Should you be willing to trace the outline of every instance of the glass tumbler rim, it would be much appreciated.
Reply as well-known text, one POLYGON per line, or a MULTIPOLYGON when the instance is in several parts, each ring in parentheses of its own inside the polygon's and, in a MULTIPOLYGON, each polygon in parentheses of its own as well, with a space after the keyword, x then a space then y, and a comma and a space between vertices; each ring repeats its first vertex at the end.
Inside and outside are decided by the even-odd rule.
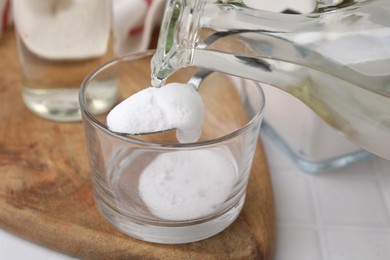
POLYGON ((121 62, 131 61, 147 57, 153 55, 156 51, 153 49, 140 52, 129 53, 115 58, 99 66, 93 70, 86 76, 81 85, 79 93, 79 103, 81 112, 84 118, 95 127, 107 134, 123 141, 137 144, 150 147, 163 148, 181 148, 179 149, 188 148, 192 148, 209 146, 232 139, 248 131, 249 128, 258 120, 263 116, 265 104, 265 95, 259 82, 253 81, 260 96, 261 102, 259 109, 253 117, 244 125, 238 129, 225 135, 209 140, 193 142, 194 143, 176 143, 174 144, 160 143, 142 140, 134 138, 129 135, 120 134, 110 130, 107 125, 102 123, 89 111, 85 101, 85 92, 89 84, 98 73, 109 67, 121 62))

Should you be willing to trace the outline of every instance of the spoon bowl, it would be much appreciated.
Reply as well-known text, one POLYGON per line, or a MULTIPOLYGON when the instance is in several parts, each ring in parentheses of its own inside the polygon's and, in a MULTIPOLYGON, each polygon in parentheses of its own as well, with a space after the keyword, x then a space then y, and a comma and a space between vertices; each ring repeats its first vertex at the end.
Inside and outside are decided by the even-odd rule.
MULTIPOLYGON (((188 85, 192 85, 197 91, 204 79, 206 79, 209 75, 213 73, 213 71, 207 69, 201 68, 196 71, 188 81, 187 83, 188 85)), ((134 135, 138 136, 145 135, 158 134, 167 132, 171 131, 175 131, 178 129, 174 128, 166 128, 168 129, 163 129, 155 131, 142 132, 136 133, 127 133, 112 131, 115 133, 119 135, 126 136, 134 136, 134 135)), ((163 85, 162 88, 164 87, 163 85)))

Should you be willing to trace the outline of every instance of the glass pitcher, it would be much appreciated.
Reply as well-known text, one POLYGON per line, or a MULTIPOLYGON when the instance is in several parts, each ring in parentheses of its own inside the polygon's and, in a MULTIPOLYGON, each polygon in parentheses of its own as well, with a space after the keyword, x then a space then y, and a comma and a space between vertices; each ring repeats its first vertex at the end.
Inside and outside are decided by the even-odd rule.
POLYGON ((390 159, 390 0, 360 0, 318 1, 314 12, 302 15, 270 12, 254 9, 245 5, 244 1, 236 0, 168 0, 160 33, 157 51, 152 62, 152 86, 160 86, 174 71, 187 66, 197 66, 266 83, 281 89, 301 100, 329 124, 353 142, 365 149, 386 159, 390 159))

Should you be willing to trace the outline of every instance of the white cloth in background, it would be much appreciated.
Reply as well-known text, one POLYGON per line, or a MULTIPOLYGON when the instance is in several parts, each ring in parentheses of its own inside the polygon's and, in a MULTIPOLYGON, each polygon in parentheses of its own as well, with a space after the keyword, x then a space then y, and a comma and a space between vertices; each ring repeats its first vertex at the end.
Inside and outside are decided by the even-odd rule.
POLYGON ((113 19, 115 42, 115 49, 116 55, 122 55, 126 53, 145 50, 148 48, 153 30, 156 25, 160 23, 165 5, 165 0, 113 0, 113 12, 114 14, 113 19))

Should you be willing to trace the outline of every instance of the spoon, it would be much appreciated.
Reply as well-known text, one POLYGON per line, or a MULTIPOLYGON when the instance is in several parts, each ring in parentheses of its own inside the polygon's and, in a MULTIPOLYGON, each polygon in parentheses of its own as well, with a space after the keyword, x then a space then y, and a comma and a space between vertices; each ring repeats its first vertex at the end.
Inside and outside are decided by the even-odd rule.
MULTIPOLYGON (((204 80, 211 74, 214 72, 214 71, 202 68, 199 68, 186 83, 192 85, 197 91, 199 88, 199 87, 203 81, 204 80)), ((146 135, 163 133, 176 130, 175 128, 168 128, 170 129, 165 129, 157 131, 140 133, 134 134, 124 134, 128 136, 135 135, 146 135)))
POLYGON ((200 85, 204 79, 206 79, 210 74, 214 72, 214 71, 202 68, 199 68, 188 81, 187 84, 191 84, 198 90, 200 85))
MULTIPOLYGON (((214 71, 207 69, 203 68, 199 68, 192 76, 188 81, 187 83, 188 85, 192 85, 194 87, 196 91, 198 91, 200 84, 214 71)), ((126 136, 132 136, 136 135, 138 136, 155 134, 169 132, 174 130, 178 130, 175 128, 170 128, 166 129, 163 129, 155 131, 142 132, 134 133, 128 133, 112 131, 119 135, 126 136)), ((227 36, 227 34, 214 34, 216 35, 211 35, 202 42, 198 44, 204 47, 205 48, 206 47, 220 38, 227 36)), ((178 134, 177 137, 179 137, 178 134)))
POLYGON ((172 83, 161 87, 161 90, 152 87, 150 91, 146 89, 142 91, 141 95, 134 96, 134 99, 129 99, 122 101, 123 105, 120 104, 111 111, 107 117, 107 124, 112 132, 122 136, 136 136, 149 135, 169 132, 175 130, 177 138, 182 142, 191 142, 199 137, 198 127, 203 119, 203 105, 200 97, 197 93, 200 85, 213 71, 207 69, 199 68, 186 83, 172 83), (139 124, 143 124, 144 118, 135 112, 134 116, 128 113, 128 118, 132 120, 129 126, 133 124, 136 128, 130 127, 130 129, 118 122, 127 122, 126 117, 120 116, 128 111, 129 105, 134 107, 129 111, 143 111, 146 105, 146 111, 153 111, 155 106, 159 107, 154 113, 158 114, 151 114, 150 120, 156 123, 156 127, 149 127, 145 128, 136 126, 139 124), (178 112, 179 114, 173 117, 169 116, 160 118, 158 110, 163 109, 163 114, 172 115, 169 111, 194 111, 189 114, 185 114, 188 112, 178 112), (149 103, 149 93, 161 93, 154 97, 152 103, 149 103), (175 118, 180 118, 184 116, 186 119, 180 123, 175 118), (171 93, 177 93, 178 97, 173 97, 171 93), (178 106, 178 110, 174 106, 178 106), (164 129, 166 123, 167 128, 164 129), (119 117, 121 121, 118 121, 119 117), (189 106, 192 108, 187 108, 189 106))

